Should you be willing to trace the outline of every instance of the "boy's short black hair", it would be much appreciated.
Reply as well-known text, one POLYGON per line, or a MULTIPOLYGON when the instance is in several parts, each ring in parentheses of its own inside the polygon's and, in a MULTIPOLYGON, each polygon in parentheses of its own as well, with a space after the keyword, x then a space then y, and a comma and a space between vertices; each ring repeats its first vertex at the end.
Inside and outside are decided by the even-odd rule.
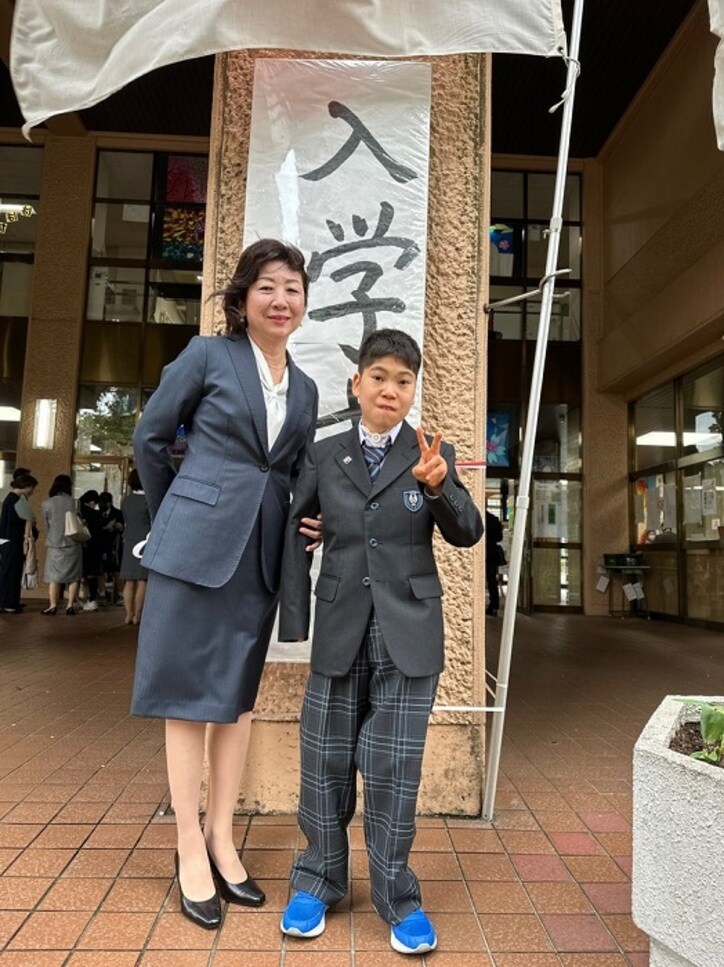
POLYGON ((380 329, 369 334, 362 342, 359 352, 358 369, 360 373, 371 366, 379 359, 390 356, 404 363, 417 376, 420 370, 422 358, 420 348, 413 338, 403 331, 394 329, 380 329))

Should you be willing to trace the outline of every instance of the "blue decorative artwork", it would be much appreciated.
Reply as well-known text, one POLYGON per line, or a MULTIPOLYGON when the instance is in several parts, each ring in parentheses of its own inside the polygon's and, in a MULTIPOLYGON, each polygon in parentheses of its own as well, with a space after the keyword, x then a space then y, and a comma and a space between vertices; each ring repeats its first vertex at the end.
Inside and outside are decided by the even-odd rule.
POLYGON ((493 412, 488 414, 487 423, 486 456, 486 462, 489 467, 510 467, 509 437, 510 431, 510 414, 503 412, 493 412))

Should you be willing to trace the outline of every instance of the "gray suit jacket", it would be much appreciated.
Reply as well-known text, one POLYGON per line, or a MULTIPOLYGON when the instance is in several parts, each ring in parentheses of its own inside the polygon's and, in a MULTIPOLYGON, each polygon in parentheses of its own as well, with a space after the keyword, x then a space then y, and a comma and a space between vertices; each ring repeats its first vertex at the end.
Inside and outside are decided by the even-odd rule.
POLYGON ((410 470, 421 458, 415 432, 405 421, 375 482, 371 482, 360 446, 358 428, 321 440, 310 449, 296 488, 285 543, 280 606, 279 640, 296 640, 308 637, 310 612, 310 555, 303 550, 308 542, 298 531, 300 518, 323 512, 324 540, 321 570, 315 589, 316 605, 311 670, 330 677, 346 675, 359 649, 373 608, 389 653, 397 668, 410 678, 438 674, 444 665, 442 589, 432 549, 433 528, 436 523, 445 540, 458 547, 473 546, 484 533, 481 516, 454 470, 454 447, 444 443, 441 450, 449 469, 440 497, 429 500, 410 470))
POLYGON ((135 457, 152 518, 151 533, 142 558, 143 567, 205 587, 221 587, 234 575, 258 516, 261 522, 262 568, 265 583, 270 592, 278 589, 283 534, 289 507, 291 478, 296 476, 314 436, 318 398, 316 386, 288 357, 289 379, 286 420, 273 449, 268 448, 265 405, 253 350, 245 333, 221 337, 194 337, 175 361, 165 367, 159 387, 150 398, 134 434, 135 457), (183 422, 188 443, 178 476, 168 449, 183 422))

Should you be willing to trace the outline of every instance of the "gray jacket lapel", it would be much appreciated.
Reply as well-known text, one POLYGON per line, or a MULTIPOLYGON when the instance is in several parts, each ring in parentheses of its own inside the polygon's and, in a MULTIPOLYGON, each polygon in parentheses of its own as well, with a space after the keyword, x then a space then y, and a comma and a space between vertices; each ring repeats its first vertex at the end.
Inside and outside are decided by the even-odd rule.
POLYGON ((254 354, 248 338, 245 333, 236 333, 226 337, 227 341, 226 345, 239 382, 251 414, 260 444, 265 455, 268 456, 268 441, 266 408, 254 354))
POLYGON ((340 436, 339 448, 335 455, 335 461, 340 468, 366 497, 370 493, 371 481, 361 448, 358 428, 355 423, 351 430, 340 436))
MULTIPOLYGON (((403 473, 419 461, 420 453, 416 433, 405 420, 395 441, 386 457, 383 465, 369 493, 370 497, 376 496, 403 473)), ((364 464, 364 457, 361 458, 364 464)))

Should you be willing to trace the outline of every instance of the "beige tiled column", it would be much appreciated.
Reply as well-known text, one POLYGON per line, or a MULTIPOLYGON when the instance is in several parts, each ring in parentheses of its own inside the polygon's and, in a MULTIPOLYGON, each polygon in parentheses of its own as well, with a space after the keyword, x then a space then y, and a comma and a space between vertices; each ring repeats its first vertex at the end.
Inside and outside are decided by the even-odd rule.
MULTIPOLYGON (((480 459, 484 452, 485 358, 485 323, 482 310, 487 291, 487 249, 489 145, 488 103, 490 66, 486 57, 455 56, 433 59, 433 78, 423 420, 426 430, 441 430, 456 446, 460 459, 480 459)), ((238 256, 243 227, 254 60, 263 56, 316 56, 275 52, 238 52, 217 58, 210 158, 210 178, 205 249, 204 292, 210 292, 226 283, 238 256)), ((293 809, 296 801, 298 715, 307 666, 290 663, 268 664, 259 698, 242 805, 264 811, 293 809)), ((440 542, 437 548, 446 591, 447 665, 441 684, 439 702, 457 705, 484 704, 484 568, 482 543, 473 551, 456 551, 440 542)), ((484 748, 481 715, 433 716, 420 803, 422 812, 479 813, 484 748)), ((461 472, 481 507, 484 485, 481 471, 461 472)), ((213 332, 215 306, 206 302, 202 331, 213 332)))

